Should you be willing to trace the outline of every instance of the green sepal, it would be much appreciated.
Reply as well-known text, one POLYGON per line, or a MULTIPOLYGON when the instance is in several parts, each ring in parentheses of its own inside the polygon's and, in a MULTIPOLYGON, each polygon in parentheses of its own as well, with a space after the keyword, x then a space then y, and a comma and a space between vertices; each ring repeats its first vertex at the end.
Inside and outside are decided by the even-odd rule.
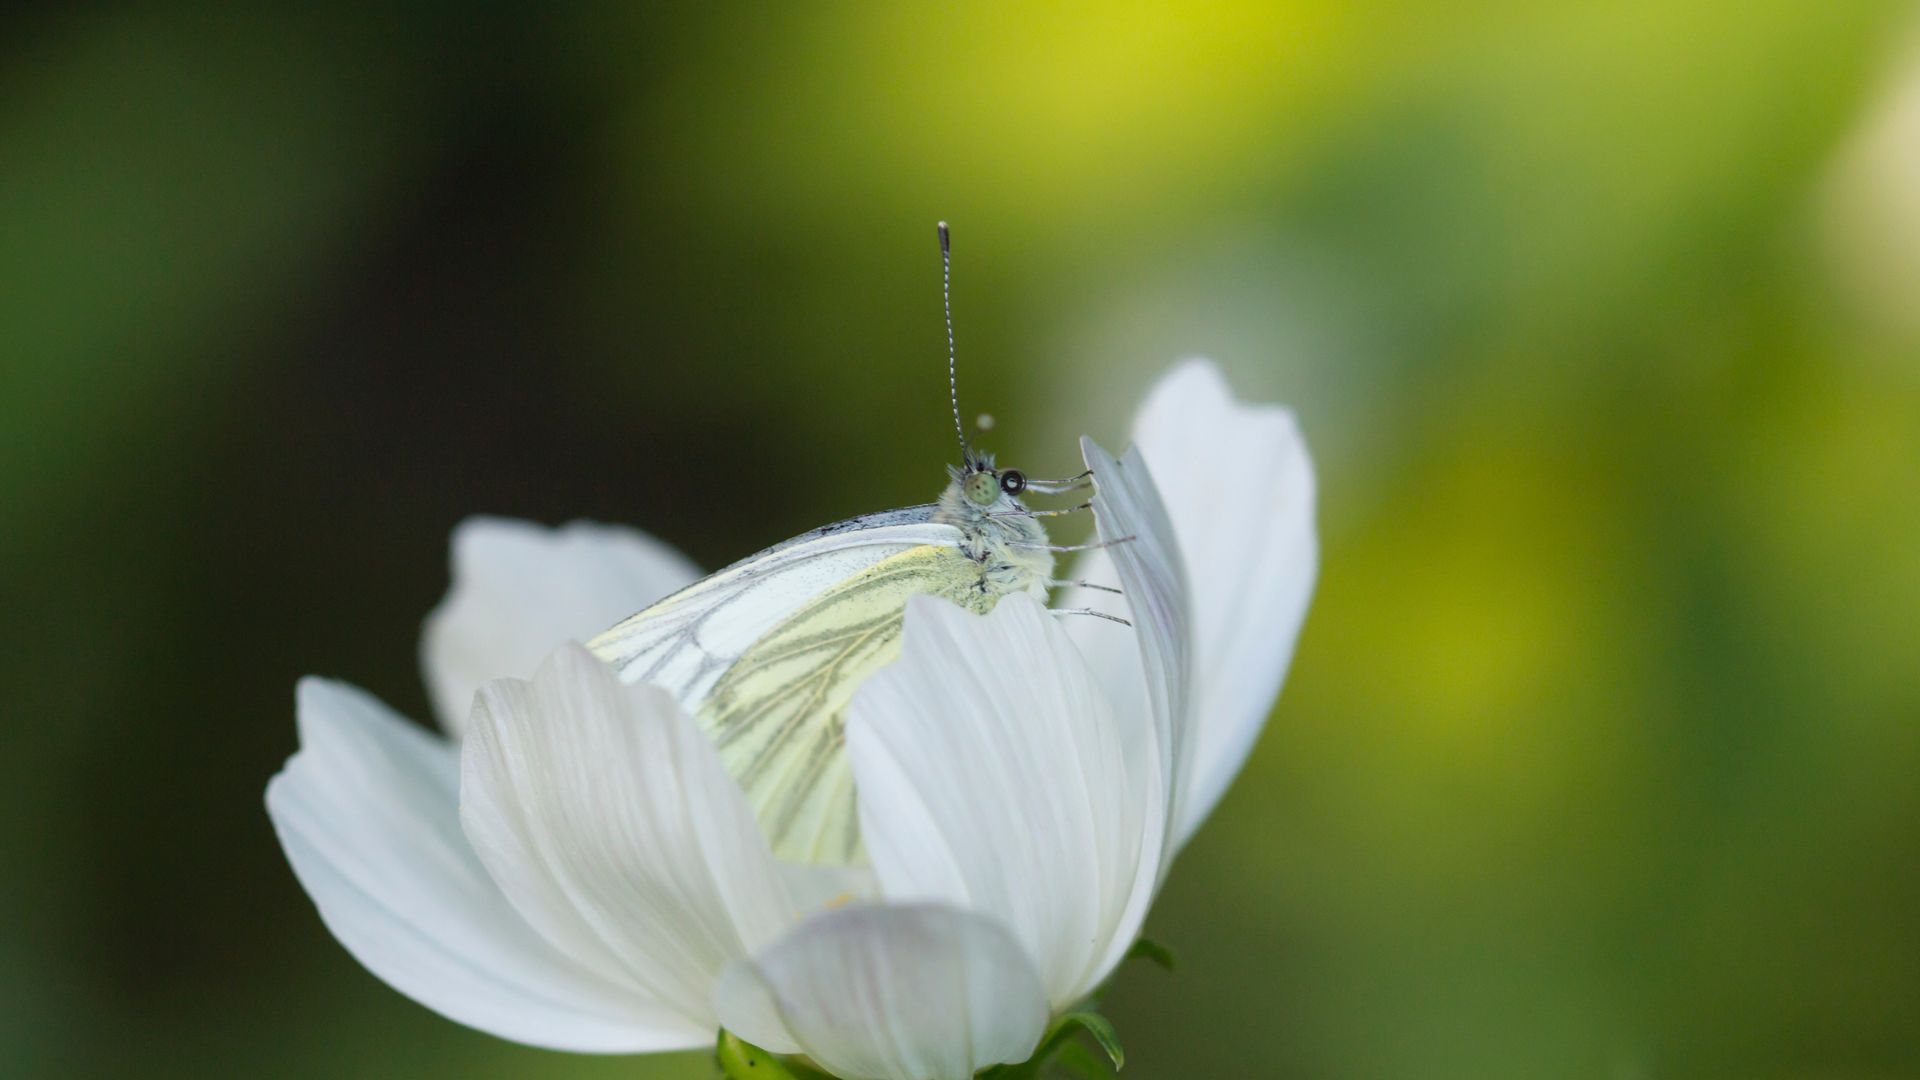
POLYGON ((1086 1031, 1106 1054, 1116 1072, 1124 1067, 1125 1054, 1112 1023, 1105 1017, 1093 1012, 1077 1012, 1067 1014, 1056 1021, 1053 1031, 1048 1040, 1048 1046, 1054 1046, 1070 1037, 1075 1029, 1086 1031))
POLYGON ((1091 1010, 1064 1014, 1054 1021, 1032 1056, 1026 1061, 1015 1064, 997 1066, 980 1074, 980 1080, 1031 1080, 1045 1075, 1050 1067, 1057 1066, 1082 1076, 1108 1076, 1106 1064, 1073 1039, 1080 1030, 1089 1033, 1106 1054, 1113 1070, 1117 1071, 1124 1064, 1124 1053, 1111 1022, 1091 1010), (1095 1071, 1087 1071, 1089 1064, 1095 1071))
POLYGON ((1058 1071, 1087 1080, 1105 1080, 1114 1074, 1108 1059, 1079 1041, 1069 1041, 1061 1045, 1050 1066, 1058 1071))
POLYGON ((724 1075, 731 1080, 800 1080, 800 1075, 771 1053, 746 1042, 730 1032, 722 1030, 719 1034, 716 1047, 716 1056, 724 1075))
POLYGON ((1176 967, 1176 957, 1172 950, 1165 945, 1143 935, 1136 940, 1126 954, 1126 959, 1146 959, 1168 972, 1173 972, 1176 967))

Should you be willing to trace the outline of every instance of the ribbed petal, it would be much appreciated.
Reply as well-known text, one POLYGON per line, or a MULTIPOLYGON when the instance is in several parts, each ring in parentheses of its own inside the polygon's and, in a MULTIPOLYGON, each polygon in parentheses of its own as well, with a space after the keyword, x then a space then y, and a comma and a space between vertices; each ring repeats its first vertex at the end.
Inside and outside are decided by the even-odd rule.
POLYGON ((1288 669, 1317 576, 1318 555, 1315 525, 1315 479, 1310 459, 1292 411, 1277 406, 1239 404, 1215 364, 1189 359, 1157 383, 1136 420, 1133 437, 1157 479, 1183 557, 1193 612, 1195 739, 1191 777, 1182 797, 1176 835, 1182 844, 1212 810, 1243 765, 1270 712, 1288 669))
POLYGON ((1008 927, 1032 960, 1055 1009, 1067 1008, 1093 989, 1132 942, 1150 901, 1167 820, 1157 735, 1144 710, 1116 711, 1054 616, 1027 595, 1012 595, 983 617, 929 596, 909 601, 902 657, 862 686, 851 706, 846 736, 858 789, 862 836, 888 901, 940 901, 991 916, 1008 927))
POLYGON ((344 684, 307 677, 296 693, 301 748, 267 787, 266 805, 288 859, 332 934, 370 971, 406 995, 455 1021, 519 1043, 581 1052, 638 1052, 691 1047, 706 1042, 711 1033, 564 958, 518 915, 481 865, 462 833, 458 818, 458 753, 450 744, 417 728, 362 691, 344 684))
POLYGON ((452 583, 446 598, 427 618, 420 643, 423 672, 441 727, 457 736, 466 724, 477 689, 489 679, 504 677, 526 678, 551 651, 568 640, 584 640, 698 578, 699 570, 675 549, 637 530, 580 521, 554 528, 511 519, 475 517, 461 522, 452 536, 452 583))
POLYGON ((727 964, 781 934, 796 916, 771 856, 740 791, 725 772, 710 744, 668 694, 656 687, 627 685, 582 646, 569 644, 542 663, 533 680, 499 679, 481 688, 462 758, 461 819, 470 842, 518 911, 562 952, 618 984, 675 1009, 712 1031, 708 1002, 713 981, 727 964))
MULTIPOLYGON (((1129 679, 1112 673, 1126 668, 1125 660, 1110 656, 1101 669, 1132 689, 1144 688, 1146 715, 1157 737, 1161 774, 1167 795, 1169 830, 1178 817, 1191 777, 1196 742, 1192 689, 1192 619, 1186 577, 1172 528, 1154 482, 1136 446, 1118 461, 1091 440, 1082 438, 1083 457, 1097 479, 1093 502, 1098 536, 1111 545, 1107 549, 1131 614, 1138 675, 1129 679)), ((1162 874, 1178 847, 1171 839, 1160 850, 1162 874)), ((1097 640, 1112 642, 1111 634, 1097 640)))
MULTIPOLYGON (((1292 413, 1280 407, 1237 403, 1214 364, 1192 359, 1177 366, 1156 384, 1135 420, 1133 443, 1152 472, 1172 540, 1159 545, 1177 554, 1190 610, 1190 737, 1176 818, 1175 848, 1200 825, 1237 774, 1264 724, 1288 667, 1317 574, 1313 471, 1292 413)), ((1104 625, 1085 620, 1070 629, 1107 686, 1141 679, 1138 652, 1104 625)), ((1075 566, 1074 576, 1112 584, 1117 571, 1112 550, 1088 552, 1075 566)), ((1101 604, 1099 593, 1083 593, 1068 602, 1101 604)), ((1128 512, 1108 497, 1109 515, 1128 512)), ((1107 530, 1103 519, 1102 536, 1123 535, 1128 529, 1107 530)))
POLYGON ((1017 941, 999 924, 973 913, 932 905, 850 907, 814 916, 766 951, 729 969, 715 990, 715 1009, 726 1029, 777 1053, 803 1052, 835 1075, 853 1080, 965 1080, 983 1067, 1028 1059, 1045 1031, 1049 1013, 1040 982, 1017 941))

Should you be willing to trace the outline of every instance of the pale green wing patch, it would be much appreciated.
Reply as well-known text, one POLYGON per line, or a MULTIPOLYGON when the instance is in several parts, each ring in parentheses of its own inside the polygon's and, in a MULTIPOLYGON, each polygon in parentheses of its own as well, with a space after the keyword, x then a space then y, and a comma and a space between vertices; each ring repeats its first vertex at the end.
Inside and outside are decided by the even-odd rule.
POLYGON ((860 854, 852 777, 843 747, 845 711, 855 689, 869 675, 898 656, 905 603, 916 592, 939 596, 976 611, 990 610, 1000 593, 983 590, 980 566, 951 544, 928 544, 892 555, 820 593, 754 642, 720 677, 696 715, 749 800, 778 857, 804 862, 848 862, 860 854))

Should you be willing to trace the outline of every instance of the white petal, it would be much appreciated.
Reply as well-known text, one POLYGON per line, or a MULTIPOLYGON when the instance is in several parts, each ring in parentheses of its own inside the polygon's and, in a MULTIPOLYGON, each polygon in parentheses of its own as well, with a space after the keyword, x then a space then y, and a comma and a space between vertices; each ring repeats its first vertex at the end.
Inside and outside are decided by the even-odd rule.
POLYGON ((1191 774, 1182 798, 1176 834, 1181 843, 1204 820, 1240 770, 1268 716, 1288 668, 1316 580, 1315 479, 1308 453, 1292 412, 1279 406, 1239 404, 1215 364, 1191 359, 1175 367, 1153 389, 1135 421, 1134 438, 1154 474, 1174 528, 1191 592, 1196 739, 1191 774))
POLYGON ((421 641, 422 667, 432 702, 444 729, 458 736, 468 719, 475 691, 489 679, 504 677, 526 678, 551 651, 568 640, 584 640, 696 579, 700 572, 689 560, 666 544, 633 529, 580 521, 553 529, 528 522, 476 516, 461 523, 452 534, 452 584, 443 602, 426 618, 421 641))
MULTIPOLYGON (((1132 620, 1140 677, 1122 685, 1145 688, 1146 712, 1157 735, 1171 823, 1177 819, 1191 775, 1195 745, 1191 676, 1193 655, 1190 604, 1186 577, 1172 529, 1151 474, 1135 446, 1118 461, 1092 441, 1082 438, 1083 458, 1096 477, 1096 494, 1093 500, 1097 530, 1123 589, 1132 620)), ((1171 841, 1161 851, 1162 871, 1178 848, 1171 841)), ((1111 661, 1095 670, 1110 672, 1116 665, 1111 661)))
MULTIPOLYGON (((1284 408, 1236 403, 1215 365, 1201 359, 1179 364, 1156 384, 1135 420, 1133 442, 1156 479, 1189 593, 1191 652, 1191 735, 1176 821, 1175 845, 1183 844, 1214 807, 1243 764, 1268 715, 1291 658, 1317 574, 1313 469, 1292 413, 1284 408)), ((1141 679, 1137 651, 1097 620, 1081 620, 1070 628, 1107 686, 1141 679)), ((1076 564, 1073 576, 1113 583, 1116 570, 1108 551, 1092 551, 1076 564)), ((1065 602, 1099 604, 1099 594, 1084 593, 1065 602)))
POLYGON ((457 807, 458 755, 453 746, 413 726, 364 692, 343 684, 307 677, 296 694, 302 747, 267 787, 267 808, 290 862, 332 933, 366 968, 403 993, 450 1019, 520 1043, 582 1052, 640 1052, 701 1046, 710 1033, 573 964, 547 945, 516 913, 479 863, 460 830, 457 807))
POLYGON ((879 899, 880 890, 871 866, 864 863, 850 864, 811 864, 776 859, 776 865, 794 911, 805 913, 853 902, 879 899))
POLYGON ((1064 1010, 1092 990, 1131 945, 1152 895, 1167 820, 1155 730, 1143 710, 1117 714, 1056 619, 1027 595, 1012 595, 983 617, 932 597, 915 597, 908 606, 902 656, 859 689, 850 708, 846 738, 858 788, 862 836, 888 901, 941 901, 991 916, 1009 927, 1038 969, 1052 1007, 1064 1010))
POLYGON ((497 679, 481 688, 462 756, 461 821, 476 852, 519 912, 562 952, 606 977, 711 1028, 708 1001, 712 982, 727 964, 782 933, 795 917, 766 844, 739 790, 724 771, 711 745, 669 695, 658 687, 622 684, 612 670, 579 645, 568 644, 542 664, 532 681, 497 679))
POLYGON ((852 1080, 964 1080, 984 1067, 1028 1059, 1045 1031, 1049 1013, 1038 978, 1017 942, 999 925, 971 913, 933 905, 849 907, 815 916, 765 952, 730 969, 715 990, 715 1009, 726 1029, 777 1053, 803 1052, 834 1074, 852 1080))

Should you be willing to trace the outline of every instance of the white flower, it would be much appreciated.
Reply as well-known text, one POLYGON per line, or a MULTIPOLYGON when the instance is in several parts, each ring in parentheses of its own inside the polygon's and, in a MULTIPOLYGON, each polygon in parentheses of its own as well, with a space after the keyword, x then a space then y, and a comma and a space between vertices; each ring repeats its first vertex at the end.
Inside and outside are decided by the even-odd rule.
POLYGON ((421 653, 450 740, 418 730, 358 689, 309 677, 297 692, 301 749, 268 787, 267 806, 293 867, 333 934, 378 977, 449 1018, 515 1041, 574 1051, 641 1052, 709 1046, 721 1026, 775 1053, 801 1053, 846 1078, 950 1078, 1030 1056, 1049 1024, 1105 980, 1132 943, 1170 861, 1240 768, 1279 688, 1315 577, 1312 473, 1289 413, 1235 403, 1212 365, 1188 361, 1161 380, 1135 422, 1135 447, 1118 461, 1084 441, 1103 538, 1135 537, 1083 561, 1082 572, 1118 575, 1135 627, 1052 617, 1027 596, 1010 596, 983 618, 927 597, 910 603, 902 656, 855 694, 846 732, 869 868, 803 866, 775 861, 740 791, 680 704, 659 688, 626 685, 582 647, 559 643, 588 635, 694 578, 694 568, 661 544, 632 532, 580 524, 553 531, 481 518, 455 532, 455 587, 428 624, 421 653))

